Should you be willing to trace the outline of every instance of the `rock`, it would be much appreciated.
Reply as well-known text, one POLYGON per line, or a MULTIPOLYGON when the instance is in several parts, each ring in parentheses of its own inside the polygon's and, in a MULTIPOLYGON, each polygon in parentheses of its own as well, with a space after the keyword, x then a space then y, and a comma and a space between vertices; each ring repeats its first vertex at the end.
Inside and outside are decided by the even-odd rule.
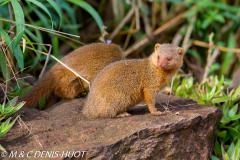
MULTIPOLYGON (((163 116, 152 116, 149 112, 145 104, 141 104, 133 108, 130 112, 132 116, 124 118, 102 119, 88 120, 82 116, 81 111, 85 99, 77 99, 61 102, 46 110, 40 111, 33 109, 24 108, 20 110, 21 118, 30 130, 31 134, 17 123, 14 126, 5 136, 0 139, 0 144, 6 148, 9 154, 17 151, 16 155, 18 158, 21 152, 32 159, 41 159, 41 157, 47 159, 75 159, 73 158, 63 158, 67 155, 75 154, 76 159, 101 159, 105 160, 109 159, 116 160, 138 160, 147 159, 151 160, 170 159, 202 159, 200 160, 210 159, 213 150, 217 124, 220 120, 222 115, 221 111, 215 107, 203 105, 198 105, 195 101, 184 99, 177 97, 172 97, 170 101, 170 110, 173 112, 163 116), (174 114, 179 111, 179 115, 174 114), (84 158, 80 157, 84 154, 84 158)), ((156 105, 161 111, 165 110, 160 105, 166 105, 167 96, 159 94, 156 98, 156 105)), ((9 157, 4 159, 10 159, 9 157)))

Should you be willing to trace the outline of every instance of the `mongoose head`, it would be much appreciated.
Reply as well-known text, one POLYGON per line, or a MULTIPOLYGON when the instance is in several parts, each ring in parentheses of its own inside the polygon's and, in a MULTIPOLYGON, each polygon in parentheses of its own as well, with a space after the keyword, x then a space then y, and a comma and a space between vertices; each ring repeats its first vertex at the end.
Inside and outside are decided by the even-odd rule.
POLYGON ((159 43, 155 44, 155 50, 152 56, 151 55, 151 59, 154 65, 158 68, 164 70, 168 70, 177 69, 181 67, 183 62, 184 50, 183 48, 176 46, 172 44, 157 44, 159 43))

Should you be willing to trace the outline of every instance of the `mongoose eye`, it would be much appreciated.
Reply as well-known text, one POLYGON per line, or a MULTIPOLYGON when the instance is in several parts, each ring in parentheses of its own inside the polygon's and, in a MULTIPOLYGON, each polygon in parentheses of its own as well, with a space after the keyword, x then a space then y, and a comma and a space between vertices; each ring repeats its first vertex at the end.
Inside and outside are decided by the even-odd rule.
POLYGON ((168 57, 167 60, 170 61, 172 60, 172 57, 168 57))

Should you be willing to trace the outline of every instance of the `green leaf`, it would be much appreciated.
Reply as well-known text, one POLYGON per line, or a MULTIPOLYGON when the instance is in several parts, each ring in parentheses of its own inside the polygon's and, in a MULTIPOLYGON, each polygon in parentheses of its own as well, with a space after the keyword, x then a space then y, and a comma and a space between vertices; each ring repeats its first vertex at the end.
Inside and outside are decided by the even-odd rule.
POLYGON ((225 138, 227 131, 225 129, 224 131, 218 132, 217 131, 217 136, 223 138, 225 138))
MULTIPOLYGON (((31 37, 34 42, 39 43, 44 43, 42 41, 42 37, 39 37, 34 34, 29 30, 26 28, 26 34, 30 36, 28 37, 31 37)), ((38 32, 38 31, 37 30, 37 32, 38 32)))
MULTIPOLYGON (((223 61, 221 65, 222 66, 220 74, 223 75, 225 75, 229 69, 230 65, 229 64, 229 60, 230 60, 232 59, 234 55, 233 52, 225 52, 227 53, 223 53, 222 56, 223 61)), ((234 38, 233 34, 230 34, 228 38, 228 44, 227 48, 234 48, 236 47, 234 38)))
POLYGON ((229 103, 224 103, 222 108, 223 112, 223 115, 227 117, 229 109, 229 103))
POLYGON ((5 108, 4 113, 6 116, 7 117, 8 117, 12 115, 20 109, 25 103, 26 102, 21 102, 16 105, 16 106, 8 108, 5 108))
POLYGON ((68 0, 68 1, 73 3, 79 6, 85 10, 94 18, 100 29, 100 30, 102 34, 102 29, 101 31, 102 26, 104 26, 101 18, 94 8, 86 2, 82 0, 68 0))
POLYGON ((235 115, 231 117, 228 118, 232 121, 236 120, 240 120, 240 114, 236 114, 238 115, 235 115))
POLYGON ((42 11, 38 9, 34 9, 35 14, 39 17, 40 20, 41 18, 41 25, 42 23, 44 27, 47 28, 51 28, 51 25, 49 23, 49 19, 47 19, 45 15, 42 11))
POLYGON ((215 15, 214 20, 218 21, 219 22, 224 23, 225 21, 224 17, 222 15, 218 14, 219 15, 215 15))
POLYGON ((223 156, 224 160, 230 160, 229 156, 227 154, 224 149, 223 144, 221 144, 222 158, 223 156))
POLYGON ((198 52, 195 51, 191 49, 188 49, 187 52, 189 54, 195 58, 202 64, 204 63, 203 59, 198 52))
POLYGON ((52 30, 53 28, 53 24, 52 17, 50 13, 46 7, 41 3, 36 0, 26 0, 28 1, 35 4, 36 5, 46 12, 50 18, 52 23, 52 30))
POLYGON ((22 51, 19 45, 14 49, 13 55, 15 56, 15 57, 18 63, 18 65, 22 71, 24 68, 24 60, 22 51))
POLYGON ((221 160, 219 158, 213 155, 211 156, 211 160, 221 160))
POLYGON ((208 96, 209 100, 213 98, 211 97, 213 97, 216 90, 216 86, 214 86, 209 94, 209 98, 208 96))
POLYGON ((221 66, 219 63, 213 63, 210 67, 209 72, 210 74, 214 74, 215 71, 220 70, 221 66))
POLYGON ((240 133, 238 132, 239 131, 234 128, 230 127, 224 127, 227 128, 232 137, 235 137, 240 138, 240 133))
POLYGON ((237 148, 240 148, 240 141, 239 139, 236 145, 237 148))
POLYGON ((14 41, 15 41, 14 44, 14 48, 17 47, 20 42, 22 38, 22 36, 24 33, 25 26, 24 25, 25 23, 23 11, 20 4, 19 4, 17 0, 11 0, 11 2, 13 9, 15 18, 16 26, 16 30, 15 37, 16 37, 14 41))
POLYGON ((224 160, 231 160, 227 153, 223 154, 223 156, 224 160))
POLYGON ((231 118, 236 115, 238 108, 238 104, 237 104, 233 106, 234 107, 230 109, 228 113, 228 118, 231 118))
POLYGON ((47 0, 53 7, 56 11, 57 12, 60 19, 60 24, 59 28, 60 28, 62 24, 62 18, 63 20, 62 15, 62 13, 59 7, 55 2, 56 1, 51 0, 47 0))
POLYGON ((240 11, 239 7, 237 7, 225 4, 220 2, 221 3, 217 2, 212 2, 208 1, 207 5, 209 6, 207 7, 219 8, 217 9, 225 10, 229 12, 239 13, 240 11))
POLYGON ((6 78, 7 74, 6 76, 7 72, 6 74, 7 70, 6 64, 7 66, 6 61, 6 59, 1 49, 0 51, 0 63, 1 71, 5 80, 7 77, 6 78))
POLYGON ((237 96, 240 96, 240 86, 238 86, 238 87, 235 91, 232 97, 233 97, 233 99, 237 98, 237 96))
POLYGON ((211 17, 207 17, 209 18, 204 19, 202 24, 202 28, 205 29, 212 23, 212 21, 211 17))
POLYGON ((4 152, 6 151, 5 148, 2 147, 2 145, 0 145, 0 150, 4 152))
POLYGON ((11 39, 8 35, 4 30, 0 28, 0 34, 3 38, 8 46, 8 47, 11 51, 12 52, 13 52, 13 48, 11 39))
POLYGON ((212 103, 216 104, 219 103, 225 102, 231 99, 229 98, 231 97, 225 96, 223 97, 213 98, 212 101, 212 103))
POLYGON ((10 0, 0 0, 0 6, 2 6, 10 2, 10 0))
POLYGON ((17 117, 10 123, 11 118, 8 118, 6 121, 1 124, 0 129, 0 137, 1 137, 9 131, 14 124, 18 117, 17 117))
POLYGON ((13 99, 9 101, 6 105, 6 108, 15 106, 16 103, 18 99, 18 97, 14 97, 13 99))
POLYGON ((234 148, 234 143, 232 142, 229 147, 227 151, 228 154, 231 158, 234 154, 234 152, 235 146, 234 148))
POLYGON ((75 13, 72 8, 72 7, 68 5, 70 4, 65 1, 59 0, 62 2, 59 2, 61 6, 66 12, 67 14, 68 12, 69 17, 71 20, 71 24, 75 24, 76 26, 77 22, 76 19, 73 17, 77 17, 75 15, 75 13))
POLYGON ((32 48, 35 53, 38 54, 38 52, 34 46, 33 44, 28 37, 24 34, 23 36, 27 42, 27 44, 29 44, 32 48))
POLYGON ((14 47, 14 41, 11 41, 11 39, 5 31, 0 28, 0 34, 3 38, 11 51, 14 55, 17 61, 20 68, 22 69, 24 68, 24 64, 22 50, 21 50, 19 45, 16 47, 14 47))
POLYGON ((223 116, 220 122, 224 124, 225 124, 230 122, 230 118, 229 120, 226 116, 223 116))
POLYGON ((215 139, 214 152, 215 155, 220 155, 221 153, 221 147, 217 139, 215 139))

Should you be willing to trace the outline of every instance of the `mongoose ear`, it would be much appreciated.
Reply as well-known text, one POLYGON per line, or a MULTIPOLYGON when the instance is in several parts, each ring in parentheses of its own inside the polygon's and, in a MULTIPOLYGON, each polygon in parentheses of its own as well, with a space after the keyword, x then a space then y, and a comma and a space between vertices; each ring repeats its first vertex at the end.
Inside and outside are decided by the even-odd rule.
POLYGON ((159 49, 161 46, 162 45, 158 43, 156 44, 155 45, 155 51, 159 49))
POLYGON ((185 53, 183 48, 179 48, 178 51, 178 52, 182 57, 185 53))

